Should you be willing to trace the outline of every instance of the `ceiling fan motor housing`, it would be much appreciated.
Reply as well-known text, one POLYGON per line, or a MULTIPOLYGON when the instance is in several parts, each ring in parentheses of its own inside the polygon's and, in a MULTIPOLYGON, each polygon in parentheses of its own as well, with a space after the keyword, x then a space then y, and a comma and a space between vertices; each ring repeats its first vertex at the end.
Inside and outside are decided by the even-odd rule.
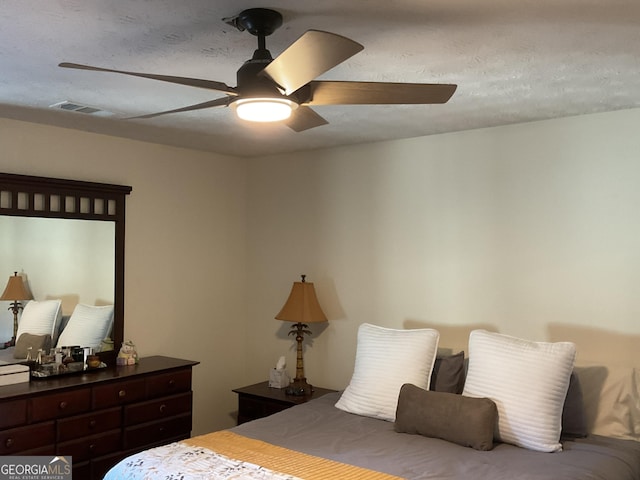
POLYGON ((244 98, 255 98, 259 97, 278 98, 287 98, 280 90, 275 82, 270 78, 259 73, 269 64, 271 60, 261 59, 254 59, 245 62, 241 68, 237 72, 237 88, 238 96, 244 98))

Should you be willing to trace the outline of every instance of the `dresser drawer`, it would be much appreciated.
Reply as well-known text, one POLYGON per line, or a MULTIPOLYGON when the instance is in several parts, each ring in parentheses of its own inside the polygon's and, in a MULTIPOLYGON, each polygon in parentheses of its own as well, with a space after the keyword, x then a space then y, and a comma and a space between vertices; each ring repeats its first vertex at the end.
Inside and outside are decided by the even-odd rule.
POLYGON ((143 402, 133 405, 129 405, 124 408, 124 425, 133 425, 175 416, 185 413, 191 412, 192 406, 192 392, 168 396, 160 399, 143 402))
POLYGON ((11 427, 24 424, 27 422, 27 399, 20 400, 8 401, 0 403, 0 429, 11 427))
POLYGON ((92 405, 94 409, 105 408, 137 401, 144 399, 145 389, 145 385, 144 378, 114 383, 93 387, 92 392, 92 405))
POLYGON ((31 399, 31 423, 35 422, 63 417, 85 412, 89 410, 91 397, 89 389, 83 389, 79 390, 72 390, 61 393, 41 396, 31 399))
POLYGON ((12 455, 30 450, 38 449, 49 445, 53 445, 55 441, 55 423, 50 421, 24 427, 0 431, 0 455, 12 455))
POLYGON ((124 437, 124 449, 131 449, 155 443, 161 443, 167 440, 177 437, 184 438, 188 438, 190 435, 192 419, 190 413, 165 420, 158 421, 125 428, 124 437))
POLYGON ((160 374, 147 377, 146 382, 146 388, 147 398, 151 398, 189 391, 191 390, 191 369, 186 369, 182 370, 178 370, 163 374, 160 374))
POLYGON ((115 407, 113 408, 99 411, 59 420, 57 424, 57 441, 62 442, 72 440, 106 431, 120 427, 122 422, 121 407, 115 407))
POLYGON ((85 460, 111 453, 120 450, 121 446, 121 430, 117 429, 91 436, 58 444, 57 449, 57 455, 72 456, 74 462, 81 462, 85 460))

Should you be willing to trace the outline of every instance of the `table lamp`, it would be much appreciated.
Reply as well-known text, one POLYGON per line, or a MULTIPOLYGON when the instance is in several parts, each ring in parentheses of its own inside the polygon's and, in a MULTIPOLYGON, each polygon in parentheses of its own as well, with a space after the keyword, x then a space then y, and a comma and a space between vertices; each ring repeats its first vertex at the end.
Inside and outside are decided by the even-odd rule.
POLYGON ((34 298, 24 284, 22 276, 19 276, 17 272, 14 272, 14 276, 10 276, 8 283, 2 295, 0 296, 0 300, 5 301, 11 301, 10 307, 8 309, 13 311, 14 320, 13 329, 13 335, 12 339, 4 344, 4 349, 15 345, 18 326, 18 313, 23 307, 19 300, 30 300, 34 298))
POLYGON ((311 332, 308 328, 308 323, 326 322, 327 319, 320 306, 316 295, 313 283, 304 282, 306 275, 301 275, 301 282, 294 282, 289 296, 285 304, 275 318, 284 321, 295 322, 288 335, 294 335, 297 343, 296 356, 296 375, 292 383, 285 390, 285 394, 302 396, 311 394, 313 390, 312 386, 307 383, 304 371, 303 354, 302 342, 305 334, 310 336, 311 332))

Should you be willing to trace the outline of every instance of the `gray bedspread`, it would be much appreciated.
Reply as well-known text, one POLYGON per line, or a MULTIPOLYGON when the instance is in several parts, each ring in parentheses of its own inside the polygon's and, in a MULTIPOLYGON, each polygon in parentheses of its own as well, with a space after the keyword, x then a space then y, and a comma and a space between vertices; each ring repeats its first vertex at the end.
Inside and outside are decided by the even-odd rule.
POLYGON ((392 423, 347 413, 334 407, 340 394, 330 394, 263 419, 243 424, 232 429, 236 433, 298 451, 411 479, 466 480, 531 480, 535 479, 576 480, 598 479, 607 480, 640 480, 640 442, 597 436, 563 441, 563 451, 554 453, 541 453, 506 444, 499 444, 491 451, 478 451, 442 440, 395 432, 392 423))

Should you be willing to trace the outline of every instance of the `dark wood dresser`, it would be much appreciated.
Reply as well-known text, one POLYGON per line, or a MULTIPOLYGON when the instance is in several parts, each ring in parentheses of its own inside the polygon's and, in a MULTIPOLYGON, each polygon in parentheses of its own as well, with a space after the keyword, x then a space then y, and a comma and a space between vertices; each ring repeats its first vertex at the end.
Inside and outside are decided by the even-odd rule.
POLYGON ((192 368, 197 362, 159 356, 141 358, 138 365, 111 367, 94 371, 0 387, 0 455, 49 455, 72 456, 74 477, 80 479, 101 479, 108 469, 124 457, 138 451, 190 437, 192 422, 192 368))

